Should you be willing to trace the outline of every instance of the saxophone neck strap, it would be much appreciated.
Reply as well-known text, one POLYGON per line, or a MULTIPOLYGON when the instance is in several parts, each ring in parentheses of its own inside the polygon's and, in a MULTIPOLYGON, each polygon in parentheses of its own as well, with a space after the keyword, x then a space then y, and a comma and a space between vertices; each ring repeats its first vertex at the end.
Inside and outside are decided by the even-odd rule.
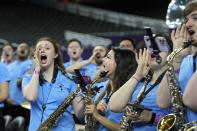
POLYGON ((147 94, 156 86, 160 83, 162 79, 166 72, 165 70, 157 79, 156 81, 147 91, 143 92, 141 96, 138 101, 140 102, 138 103, 141 103, 147 94))

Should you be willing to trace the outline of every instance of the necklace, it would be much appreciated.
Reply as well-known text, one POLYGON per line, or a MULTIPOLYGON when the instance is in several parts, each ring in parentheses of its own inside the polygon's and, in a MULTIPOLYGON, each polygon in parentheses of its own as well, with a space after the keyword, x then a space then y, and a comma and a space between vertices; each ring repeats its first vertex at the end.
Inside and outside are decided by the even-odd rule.
POLYGON ((55 83, 58 72, 59 71, 55 68, 53 72, 53 77, 50 84, 50 89, 47 97, 46 102, 44 102, 44 98, 43 87, 42 88, 42 94, 43 100, 42 104, 43 103, 42 107, 42 111, 41 124, 43 120, 44 110, 45 112, 47 102, 49 97, 51 93, 52 87, 52 83, 55 83))
POLYGON ((44 112, 45 111, 47 102, 49 97, 51 93, 52 87, 51 83, 50 85, 50 89, 49 92, 47 96, 46 102, 44 102, 44 98, 43 87, 42 88, 42 95, 43 99, 42 112, 41 122, 42 124, 44 112))

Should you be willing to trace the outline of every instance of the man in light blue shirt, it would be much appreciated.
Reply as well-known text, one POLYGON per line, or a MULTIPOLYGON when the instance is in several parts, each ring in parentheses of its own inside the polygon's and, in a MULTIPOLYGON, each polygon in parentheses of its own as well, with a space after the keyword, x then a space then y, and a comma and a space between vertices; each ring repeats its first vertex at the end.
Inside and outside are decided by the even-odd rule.
POLYGON ((6 102, 8 103, 8 105, 6 111, 7 114, 13 116, 11 117, 15 118, 19 116, 22 116, 26 121, 26 128, 29 122, 30 110, 22 107, 20 105, 21 103, 26 102, 26 101, 23 96, 21 86, 20 88, 17 84, 17 81, 21 79, 21 76, 22 78, 24 74, 20 72, 25 72, 25 71, 30 64, 31 62, 32 61, 28 59, 29 51, 29 46, 25 43, 21 43, 17 48, 17 52, 16 50, 17 56, 17 58, 14 63, 8 65, 7 67, 9 74, 10 78, 9 89, 9 96, 6 102), (24 66, 25 65, 27 66, 24 66))
POLYGON ((0 130, 3 131, 4 129, 4 123, 3 114, 4 116, 3 111, 4 104, 3 101, 7 99, 8 95, 8 86, 9 86, 8 82, 10 81, 9 76, 9 74, 6 67, 3 63, 0 62, 0 90, 1 88, 0 95, 0 130))

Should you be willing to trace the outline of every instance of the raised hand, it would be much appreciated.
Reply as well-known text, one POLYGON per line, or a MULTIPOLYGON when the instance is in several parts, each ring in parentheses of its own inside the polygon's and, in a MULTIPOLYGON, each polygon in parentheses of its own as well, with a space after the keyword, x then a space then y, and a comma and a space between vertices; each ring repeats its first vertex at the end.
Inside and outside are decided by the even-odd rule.
POLYGON ((96 56, 98 53, 99 52, 94 51, 96 52, 93 52, 92 56, 87 60, 89 64, 90 63, 94 63, 96 56))
MULTIPOLYGON (((173 50, 180 48, 185 41, 189 40, 189 35, 186 29, 186 27, 184 23, 182 26, 180 25, 177 27, 176 32, 174 29, 171 33, 171 37, 173 44, 173 50)), ((189 46, 189 47, 183 50, 179 53, 176 55, 175 60, 179 62, 181 62, 182 58, 183 58, 189 54, 190 54, 191 46, 189 46)))
POLYGON ((41 69, 41 65, 38 59, 38 55, 39 57, 38 52, 39 51, 35 51, 34 54, 34 58, 33 56, 34 60, 34 67, 36 71, 40 71, 41 69))
POLYGON ((136 52, 136 60, 138 64, 138 66, 135 74, 133 75, 139 79, 137 80, 140 80, 147 75, 150 69, 149 64, 148 66, 148 61, 149 61, 151 56, 151 52, 145 48, 144 49, 143 53, 142 54, 142 50, 141 48, 138 55, 136 52))

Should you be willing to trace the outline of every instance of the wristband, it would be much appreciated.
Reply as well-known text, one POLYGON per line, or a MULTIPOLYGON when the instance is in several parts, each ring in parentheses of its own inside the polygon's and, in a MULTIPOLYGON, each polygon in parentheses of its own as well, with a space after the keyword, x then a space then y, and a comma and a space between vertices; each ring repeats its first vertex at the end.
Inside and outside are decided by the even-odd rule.
POLYGON ((131 77, 133 78, 138 82, 140 81, 134 76, 131 77))
POLYGON ((41 73, 38 71, 34 70, 34 74, 40 75, 39 74, 41 73))
POLYGON ((85 65, 88 65, 89 64, 87 60, 85 61, 85 65))
POLYGON ((155 119, 153 123, 155 125, 157 125, 160 119, 160 115, 158 114, 156 114, 155 119))
POLYGON ((150 121, 149 120, 148 124, 153 125, 155 121, 156 115, 156 114, 152 112, 152 117, 150 121))
POLYGON ((174 73, 177 74, 179 74, 180 70, 181 69, 174 69, 174 73))

